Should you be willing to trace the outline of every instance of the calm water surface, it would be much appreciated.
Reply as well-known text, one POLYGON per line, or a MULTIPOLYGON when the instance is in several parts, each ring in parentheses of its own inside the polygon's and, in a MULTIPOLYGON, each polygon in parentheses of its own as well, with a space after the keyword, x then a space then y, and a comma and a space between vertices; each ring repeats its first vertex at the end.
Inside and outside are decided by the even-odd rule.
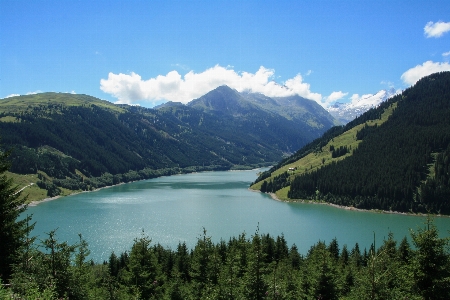
MULTIPOLYGON (((409 234, 409 228, 416 229, 423 226, 424 218, 411 216, 350 211, 325 205, 293 203, 286 203, 273 200, 267 195, 249 191, 248 186, 257 176, 258 170, 246 171, 208 172, 165 177, 125 184, 92 192, 74 195, 47 202, 28 208, 26 214, 33 214, 33 219, 37 224, 32 234, 40 239, 46 239, 45 233, 57 228, 58 241, 77 242, 80 232, 90 245, 91 256, 97 263, 107 259, 113 250, 117 254, 130 249, 134 239, 140 236, 142 231, 152 239, 152 243, 159 243, 175 250, 179 242, 186 242, 189 248, 193 247, 205 228, 214 242, 227 239, 245 232, 249 238, 259 228, 260 233, 269 233, 275 237, 283 233, 290 247, 294 242, 304 255, 311 246, 321 240, 328 243, 336 236, 340 246, 346 244, 351 249, 357 241, 362 249, 370 247, 375 232, 377 248, 391 230, 398 241, 409 234)), ((449 236, 450 218, 437 218, 435 222, 442 236, 449 236)))

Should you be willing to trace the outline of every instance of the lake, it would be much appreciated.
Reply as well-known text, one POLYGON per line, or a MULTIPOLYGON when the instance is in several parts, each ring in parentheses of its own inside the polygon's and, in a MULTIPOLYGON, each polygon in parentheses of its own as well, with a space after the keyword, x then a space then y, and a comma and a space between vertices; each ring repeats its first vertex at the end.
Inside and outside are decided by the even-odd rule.
MULTIPOLYGON (((244 171, 203 172, 165 177, 125 184, 90 192, 65 197, 29 207, 25 214, 32 214, 36 225, 32 234, 40 239, 46 239, 45 233, 55 229, 59 241, 77 242, 79 232, 89 244, 92 259, 97 263, 108 259, 112 251, 117 254, 130 249, 134 239, 141 236, 142 231, 152 239, 152 244, 158 243, 175 250, 179 242, 185 242, 189 248, 193 248, 205 229, 215 243, 245 232, 249 238, 255 233, 258 227, 260 233, 268 233, 274 236, 284 234, 289 246, 295 243, 301 253, 306 254, 309 248, 320 240, 328 243, 336 237, 341 248, 345 243, 350 250, 358 242, 361 250, 370 247, 375 233, 377 248, 391 231, 399 242, 404 236, 410 237, 409 230, 424 226, 425 217, 345 210, 326 205, 295 203, 287 203, 274 200, 268 195, 248 190, 249 184, 256 179, 259 170, 244 171)), ((449 236, 450 218, 441 217, 434 220, 442 236, 449 236)))

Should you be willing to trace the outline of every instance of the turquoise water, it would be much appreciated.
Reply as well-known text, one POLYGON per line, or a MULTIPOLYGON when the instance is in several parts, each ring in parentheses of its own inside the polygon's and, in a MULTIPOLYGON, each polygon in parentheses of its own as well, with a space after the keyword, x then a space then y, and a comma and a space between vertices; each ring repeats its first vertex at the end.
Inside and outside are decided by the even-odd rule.
MULTIPOLYGON (((159 243, 175 250, 179 242, 185 242, 191 249, 205 229, 213 241, 227 240, 244 232, 249 236, 254 235, 259 225, 259 233, 269 233, 275 237, 283 233, 290 247, 294 242, 304 255, 311 246, 321 240, 328 243, 336 237, 340 246, 346 244, 351 249, 357 241, 362 249, 370 247, 375 232, 377 247, 392 231, 397 241, 409 235, 409 229, 423 228, 424 217, 351 211, 325 205, 294 203, 286 203, 273 200, 267 195, 247 190, 249 184, 256 179, 258 170, 247 171, 210 172, 164 177, 115 186, 97 191, 69 196, 28 208, 26 214, 33 214, 33 220, 37 224, 32 234, 40 239, 46 239, 45 233, 56 229, 58 241, 78 242, 78 232, 88 241, 93 261, 100 262, 107 260, 112 251, 117 254, 130 249, 134 239, 140 237, 142 231, 152 239, 152 243, 159 243)), ((442 236, 449 236, 450 218, 436 218, 435 222, 442 236)))

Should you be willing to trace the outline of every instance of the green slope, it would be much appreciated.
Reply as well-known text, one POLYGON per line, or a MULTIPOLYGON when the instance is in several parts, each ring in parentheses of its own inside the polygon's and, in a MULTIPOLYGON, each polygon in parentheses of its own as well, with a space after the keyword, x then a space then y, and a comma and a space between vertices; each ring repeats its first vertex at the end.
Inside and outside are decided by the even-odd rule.
MULTIPOLYGON (((127 181, 177 173, 205 170, 224 170, 236 168, 252 168, 269 165, 281 159, 285 153, 298 148, 313 139, 296 130, 292 122, 281 116, 260 109, 250 104, 251 114, 245 112, 245 103, 240 103, 235 108, 240 114, 216 112, 183 105, 167 105, 155 110, 135 106, 117 105, 90 96, 56 93, 44 93, 35 95, 19 96, 0 100, 0 134, 4 149, 14 149, 11 156, 12 166, 11 171, 17 174, 39 174, 39 180, 36 185, 48 191, 48 196, 58 195, 68 190, 86 190, 127 181)), ((210 101, 232 103, 233 97, 227 93, 224 97, 210 101)))
POLYGON ((95 105, 99 107, 120 113, 124 112, 124 109, 107 101, 103 100, 88 95, 61 93, 50 93, 43 93, 6 98, 0 100, 0 111, 11 113, 24 113, 39 107, 51 105, 49 109, 53 106, 64 106, 68 107, 75 106, 84 106, 95 105))
POLYGON ((450 137, 450 71, 431 75, 422 79, 414 86, 384 103, 378 108, 368 112, 346 126, 332 129, 321 138, 304 147, 293 156, 282 161, 275 167, 260 176, 252 188, 275 193, 282 199, 302 199, 326 202, 365 209, 375 209, 408 212, 428 212, 450 214, 450 179, 449 175, 450 137), (330 147, 346 147, 348 152, 336 158, 332 158, 330 147))

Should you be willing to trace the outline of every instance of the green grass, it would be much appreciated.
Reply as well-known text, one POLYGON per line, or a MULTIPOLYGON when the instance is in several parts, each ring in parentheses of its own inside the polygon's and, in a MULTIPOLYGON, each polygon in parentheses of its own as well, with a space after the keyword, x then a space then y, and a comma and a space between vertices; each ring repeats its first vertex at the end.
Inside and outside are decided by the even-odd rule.
POLYGON ((0 117, 0 122, 9 123, 15 123, 19 122, 19 119, 15 118, 17 117, 10 116, 0 117))
POLYGON ((86 95, 65 93, 40 93, 42 94, 26 95, 11 97, 0 100, 0 112, 10 112, 14 113, 25 112, 29 109, 42 105, 55 104, 61 104, 67 106, 80 106, 84 105, 87 106, 94 105, 111 110, 117 113, 123 113, 125 110, 110 102, 86 95))
MULTIPOLYGON (((271 181, 275 177, 287 171, 290 173, 290 180, 292 181, 295 177, 305 173, 311 172, 321 167, 332 163, 333 161, 338 162, 352 155, 352 150, 356 149, 361 142, 361 140, 356 140, 357 131, 361 130, 366 125, 371 126, 380 125, 387 121, 387 120, 396 107, 396 102, 383 112, 381 119, 367 121, 363 124, 356 126, 333 139, 318 152, 311 153, 297 161, 282 167, 274 171, 269 178, 265 179, 267 182, 271 181), (331 157, 331 151, 329 150, 331 145, 336 149, 342 146, 346 146, 350 152, 340 157, 334 158, 331 157), (295 168, 295 171, 289 171, 289 168, 295 168)), ((286 187, 276 192, 277 197, 281 200, 288 200, 287 194, 290 187, 286 187)), ((260 190, 263 180, 251 186, 251 189, 260 190)))
MULTIPOLYGON (((17 190, 20 190, 25 187, 22 192, 22 196, 27 196, 26 203, 29 203, 35 201, 40 201, 49 197, 47 195, 47 190, 39 188, 36 184, 39 179, 37 174, 28 174, 24 175, 12 173, 10 172, 6 172, 6 176, 13 179, 13 185, 17 186, 17 190)), ((60 187, 61 191, 60 196, 66 196, 82 191, 80 190, 75 191, 60 187)), ((45 172, 39 171, 42 176, 48 180, 52 180, 52 178, 48 176, 45 172)))
POLYGON ((39 180, 37 174, 32 174, 22 175, 9 172, 6 172, 6 176, 13 179, 13 183, 17 186, 17 191, 25 187, 25 189, 21 192, 22 196, 27 196, 27 203, 34 201, 38 201, 47 198, 47 190, 39 188, 35 183, 39 180))

